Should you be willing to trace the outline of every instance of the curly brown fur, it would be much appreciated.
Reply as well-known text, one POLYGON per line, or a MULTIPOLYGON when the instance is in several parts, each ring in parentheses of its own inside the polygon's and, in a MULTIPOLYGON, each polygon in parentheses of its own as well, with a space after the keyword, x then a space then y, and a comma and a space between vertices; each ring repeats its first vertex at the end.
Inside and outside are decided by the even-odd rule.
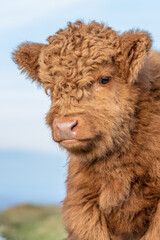
POLYGON ((69 158, 68 176, 66 181, 67 189, 67 195, 63 203, 64 222, 68 235, 68 240, 160 240, 160 114, 160 54, 151 50, 151 39, 148 33, 140 31, 130 31, 120 35, 110 28, 96 22, 92 22, 87 25, 79 21, 74 23, 69 23, 67 28, 59 31, 54 35, 48 38, 48 44, 24 43, 13 54, 15 62, 19 65, 20 69, 33 79, 38 81, 50 95, 52 104, 46 119, 48 125, 52 128, 53 139, 68 150, 69 158), (66 140, 67 132, 60 135, 57 123, 64 127, 76 122, 74 126, 76 137, 66 140), (108 76, 109 82, 103 85, 99 82, 103 76, 108 76))

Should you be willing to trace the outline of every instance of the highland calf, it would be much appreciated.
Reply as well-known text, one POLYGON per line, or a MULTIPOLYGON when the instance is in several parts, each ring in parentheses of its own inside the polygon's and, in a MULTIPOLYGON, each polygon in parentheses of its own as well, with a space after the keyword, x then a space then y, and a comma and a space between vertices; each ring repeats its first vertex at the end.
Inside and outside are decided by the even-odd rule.
POLYGON ((47 124, 52 128, 53 139, 68 151, 69 161, 67 182, 67 195, 63 203, 64 224, 68 234, 68 240, 160 240, 160 53, 151 50, 151 39, 148 33, 140 31, 131 31, 121 34, 99 23, 93 22, 87 25, 79 21, 74 23, 69 23, 67 28, 59 31, 54 35, 48 38, 48 44, 28 43, 21 44, 12 56, 23 72, 43 86, 46 92, 50 96, 52 104, 46 118, 47 124))

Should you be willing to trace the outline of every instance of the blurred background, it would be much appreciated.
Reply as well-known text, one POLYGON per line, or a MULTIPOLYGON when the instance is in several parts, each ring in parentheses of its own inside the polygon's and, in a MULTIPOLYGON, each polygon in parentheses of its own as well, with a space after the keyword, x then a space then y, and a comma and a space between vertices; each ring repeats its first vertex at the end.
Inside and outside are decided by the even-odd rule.
POLYGON ((1 2, 0 7, 0 113, 0 211, 24 203, 49 205, 54 204, 60 204, 65 195, 65 182, 67 166, 67 154, 59 148, 56 144, 52 142, 50 130, 45 124, 45 116, 50 106, 50 101, 41 88, 37 88, 36 84, 27 79, 25 75, 21 75, 11 58, 11 52, 22 42, 27 41, 45 43, 48 36, 52 35, 60 28, 65 28, 68 21, 83 20, 87 23, 93 20, 107 24, 117 31, 122 32, 131 29, 139 29, 146 30, 151 33, 153 41, 153 49, 160 49, 160 0, 133 0, 135 1, 122 0, 44 0, 6 0, 1 2))

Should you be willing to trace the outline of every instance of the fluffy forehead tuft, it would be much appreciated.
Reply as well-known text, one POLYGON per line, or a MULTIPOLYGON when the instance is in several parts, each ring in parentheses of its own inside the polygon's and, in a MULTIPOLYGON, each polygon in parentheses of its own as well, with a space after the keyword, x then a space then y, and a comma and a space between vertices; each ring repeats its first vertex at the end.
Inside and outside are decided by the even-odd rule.
POLYGON ((48 40, 49 43, 54 45, 59 46, 59 45, 62 40, 63 42, 67 40, 67 45, 70 44, 75 48, 79 47, 85 40, 93 40, 93 42, 91 43, 104 39, 102 40, 107 40, 107 42, 111 42, 114 46, 117 36, 117 32, 116 32, 109 27, 105 27, 105 26, 106 25, 95 22, 94 21, 89 24, 84 24, 84 23, 80 21, 76 21, 78 22, 68 24, 67 28, 63 29, 61 29, 54 35, 49 37, 48 40))
POLYGON ((100 65, 105 64, 112 64, 113 59, 119 52, 119 37, 117 32, 108 27, 105 27, 104 24, 93 22, 87 25, 80 21, 73 23, 69 23, 67 28, 63 30, 59 30, 55 35, 49 37, 48 40, 49 44, 45 47, 41 53, 39 60, 40 66, 40 70, 39 74, 43 84, 46 90, 48 89, 53 90, 55 84, 59 86, 59 91, 61 86, 63 86, 67 84, 72 85, 72 90, 74 87, 82 87, 91 83, 92 79, 92 72, 96 70, 100 65))

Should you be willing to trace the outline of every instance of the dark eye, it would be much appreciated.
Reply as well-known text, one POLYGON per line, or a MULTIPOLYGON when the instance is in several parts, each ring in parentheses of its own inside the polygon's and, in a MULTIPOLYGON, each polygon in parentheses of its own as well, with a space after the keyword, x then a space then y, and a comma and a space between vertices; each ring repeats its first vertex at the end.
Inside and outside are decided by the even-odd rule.
POLYGON ((100 85, 101 84, 106 84, 111 81, 109 80, 112 78, 108 77, 105 76, 103 77, 99 80, 100 85))

